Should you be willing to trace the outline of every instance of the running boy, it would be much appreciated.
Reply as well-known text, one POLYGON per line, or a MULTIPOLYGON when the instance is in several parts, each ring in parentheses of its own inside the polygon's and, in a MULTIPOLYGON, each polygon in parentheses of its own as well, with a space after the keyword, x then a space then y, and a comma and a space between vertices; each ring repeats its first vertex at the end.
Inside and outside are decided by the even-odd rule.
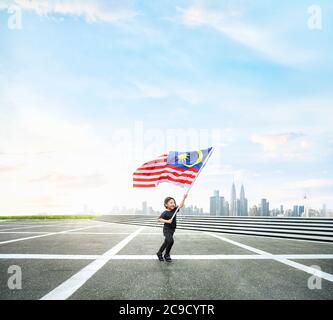
MULTIPOLYGON (((176 203, 175 199, 171 197, 167 197, 164 201, 164 205, 166 209, 160 216, 159 219, 160 222, 164 223, 163 232, 165 239, 157 254, 159 260, 162 261, 165 259, 167 262, 171 262, 172 260, 170 256, 170 251, 172 247, 174 242, 173 235, 175 231, 176 227, 176 218, 177 214, 171 219, 174 213, 177 209, 176 203), (164 259, 163 258, 163 252, 165 248, 164 259)), ((187 196, 187 192, 184 196, 182 201, 178 208, 184 207, 184 203, 187 196)))

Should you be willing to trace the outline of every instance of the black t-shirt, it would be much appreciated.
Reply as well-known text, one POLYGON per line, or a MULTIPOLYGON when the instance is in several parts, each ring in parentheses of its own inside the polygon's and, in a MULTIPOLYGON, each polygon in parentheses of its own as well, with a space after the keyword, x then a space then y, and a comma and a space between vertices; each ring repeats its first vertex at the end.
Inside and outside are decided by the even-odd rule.
MULTIPOLYGON (((159 218, 163 218, 163 219, 167 220, 171 219, 175 211, 177 210, 178 206, 177 206, 172 210, 170 211, 166 210, 163 212, 161 214, 159 218)), ((171 224, 167 223, 164 223, 164 229, 175 229, 176 227, 176 218, 179 211, 179 209, 177 213, 174 217, 171 224)))

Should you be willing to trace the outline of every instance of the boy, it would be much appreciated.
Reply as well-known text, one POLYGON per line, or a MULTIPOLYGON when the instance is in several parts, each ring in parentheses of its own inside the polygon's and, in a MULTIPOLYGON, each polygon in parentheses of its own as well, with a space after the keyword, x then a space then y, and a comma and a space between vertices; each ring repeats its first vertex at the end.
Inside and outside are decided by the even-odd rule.
MULTIPOLYGON (((174 213, 177 209, 176 203, 175 199, 171 197, 167 197, 164 201, 164 205, 166 209, 160 216, 159 219, 160 222, 164 223, 163 232, 165 239, 157 254, 159 260, 162 261, 165 259, 167 262, 171 262, 172 260, 170 256, 170 251, 172 247, 174 242, 173 235, 175 231, 176 227, 176 217, 179 211, 176 214, 173 219, 171 219, 174 213), (163 252, 165 248, 164 259, 163 258, 163 252)), ((187 192, 184 196, 182 201, 178 208, 184 207, 184 203, 187 196, 187 192)))

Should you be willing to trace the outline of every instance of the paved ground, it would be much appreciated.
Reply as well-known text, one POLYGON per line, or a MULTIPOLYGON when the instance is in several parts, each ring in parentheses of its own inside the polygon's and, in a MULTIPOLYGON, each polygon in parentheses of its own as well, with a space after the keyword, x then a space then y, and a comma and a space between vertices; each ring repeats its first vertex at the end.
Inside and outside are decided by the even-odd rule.
POLYGON ((0 221, 0 299, 333 299, 333 245, 328 243, 230 235, 195 231, 177 230, 175 234, 175 243, 171 253, 173 263, 159 262, 154 254, 163 241, 162 229, 158 228, 137 226, 85 220, 75 220, 57 221, 53 220, 33 221, 0 221), (20 267, 22 274, 22 289, 8 289, 8 280, 17 284, 20 275, 14 267, 13 273, 9 273, 11 265, 20 267), (310 289, 308 283, 315 283, 321 289, 310 289))

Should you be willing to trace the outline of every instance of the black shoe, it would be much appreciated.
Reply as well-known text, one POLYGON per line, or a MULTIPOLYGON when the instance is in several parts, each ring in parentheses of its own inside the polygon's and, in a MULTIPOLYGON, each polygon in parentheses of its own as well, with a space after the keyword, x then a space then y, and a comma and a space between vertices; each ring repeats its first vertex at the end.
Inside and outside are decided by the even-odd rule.
POLYGON ((163 257, 161 253, 156 253, 158 257, 159 261, 164 261, 163 257))
POLYGON ((172 262, 172 260, 170 256, 165 255, 164 258, 166 262, 172 262))

